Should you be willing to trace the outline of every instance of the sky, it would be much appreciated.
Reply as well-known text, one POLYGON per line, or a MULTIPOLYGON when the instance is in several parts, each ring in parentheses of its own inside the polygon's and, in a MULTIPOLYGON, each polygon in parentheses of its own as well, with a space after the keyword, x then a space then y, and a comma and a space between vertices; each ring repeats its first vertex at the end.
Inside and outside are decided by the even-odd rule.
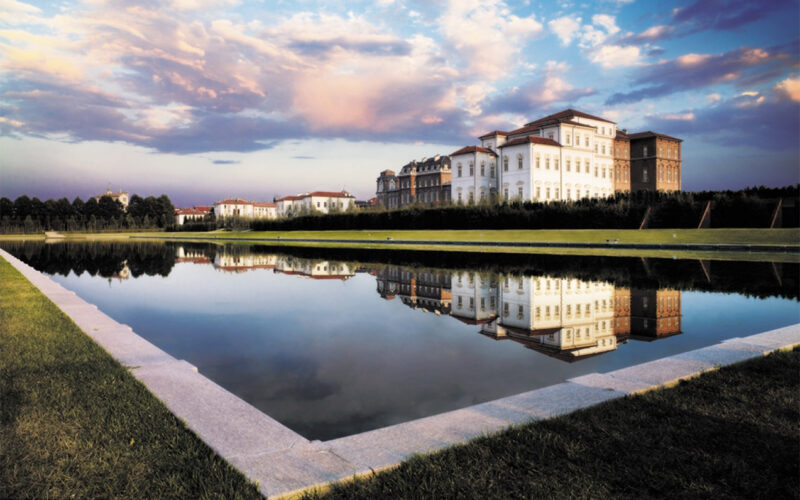
POLYGON ((0 196, 89 197, 111 188, 145 196, 167 194, 177 206, 205 204, 234 195, 263 202, 278 196, 316 190, 347 190, 363 200, 373 196, 378 172, 478 143, 477 137, 493 129, 507 130, 570 107, 607 118, 630 132, 650 130, 683 138, 683 189, 736 189, 756 185, 781 186, 800 182, 800 0, 571 1, 379 0, 372 2, 193 0, 124 0, 40 1, 0 0, 0 196))

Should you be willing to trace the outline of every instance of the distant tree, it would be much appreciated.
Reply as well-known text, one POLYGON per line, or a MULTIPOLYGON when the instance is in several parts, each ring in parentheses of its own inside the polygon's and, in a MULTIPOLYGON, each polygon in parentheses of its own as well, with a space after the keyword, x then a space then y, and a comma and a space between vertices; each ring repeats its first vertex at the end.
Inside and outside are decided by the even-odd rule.
POLYGON ((31 215, 31 202, 30 198, 26 195, 22 195, 14 201, 14 217, 20 220, 24 220, 27 216, 31 215))
POLYGON ((0 217, 9 217, 9 218, 13 216, 14 204, 10 199, 6 197, 2 197, 0 200, 0 217))

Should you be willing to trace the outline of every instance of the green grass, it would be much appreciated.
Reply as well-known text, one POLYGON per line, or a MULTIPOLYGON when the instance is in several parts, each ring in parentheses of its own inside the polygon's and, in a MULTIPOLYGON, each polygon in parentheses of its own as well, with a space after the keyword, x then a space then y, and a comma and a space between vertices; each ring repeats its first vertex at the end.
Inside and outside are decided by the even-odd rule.
POLYGON ((324 491, 307 492, 304 498, 656 498, 798 498, 800 494, 800 349, 723 368, 670 388, 611 402, 562 417, 517 427, 433 454, 413 458, 393 469, 336 485, 324 491))
POLYGON ((6 261, 0 258, 0 401, 0 498, 126 497, 131 498, 261 498, 257 488, 220 458, 176 418, 127 371, 96 344, 6 261))
MULTIPOLYGON (((220 238, 272 238, 335 239, 350 239, 354 240, 375 239, 384 240, 388 237, 398 240, 433 241, 463 241, 564 242, 604 243, 609 239, 618 239, 620 243, 688 243, 800 245, 800 228, 784 228, 782 229, 673 229, 629 230, 604 229, 590 230, 403 230, 315 231, 305 231, 219 232, 211 234, 220 238)), ((208 233, 160 233, 163 237, 176 236, 208 236, 208 233)))

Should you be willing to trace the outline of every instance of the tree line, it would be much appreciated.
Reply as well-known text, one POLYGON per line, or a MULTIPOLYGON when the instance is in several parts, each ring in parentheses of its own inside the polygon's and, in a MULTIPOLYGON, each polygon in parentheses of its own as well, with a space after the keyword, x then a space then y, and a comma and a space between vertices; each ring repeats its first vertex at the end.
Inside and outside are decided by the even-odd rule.
POLYGON ((6 197, 0 198, 0 233, 36 233, 44 231, 85 231, 89 232, 131 230, 157 230, 166 228, 174 223, 174 206, 167 195, 142 197, 135 194, 131 197, 126 211, 120 202, 109 196, 102 196, 98 199, 90 198, 84 201, 78 196, 71 203, 67 198, 42 200, 36 197, 21 196, 12 201, 6 197))
POLYGON ((737 191, 674 192, 646 192, 620 193, 608 198, 584 199, 574 201, 528 202, 513 201, 497 203, 484 202, 476 205, 451 204, 434 207, 415 205, 393 210, 374 210, 324 215, 310 215, 284 219, 251 221, 250 226, 252 230, 443 229, 590 229, 595 228, 618 229, 635 229, 639 227, 647 210, 650 209, 647 228, 697 228, 707 203, 711 202, 711 227, 724 228, 769 228, 779 198, 792 198, 795 206, 783 208, 782 227, 798 227, 798 185, 782 188, 753 188, 737 191))

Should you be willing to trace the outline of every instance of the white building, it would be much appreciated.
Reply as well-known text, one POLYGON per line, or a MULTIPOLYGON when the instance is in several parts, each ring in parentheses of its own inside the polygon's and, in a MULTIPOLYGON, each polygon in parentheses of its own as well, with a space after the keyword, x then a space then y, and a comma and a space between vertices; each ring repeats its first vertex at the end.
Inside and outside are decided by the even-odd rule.
POLYGON ((495 197, 497 193, 497 153, 487 147, 467 146, 450 155, 452 171, 451 184, 451 199, 456 203, 465 203, 470 204, 483 201, 487 201, 495 197))
POLYGON ((210 207, 202 207, 196 206, 191 208, 179 208, 175 209, 175 221, 176 225, 182 225, 189 221, 203 220, 210 212, 210 207))
POLYGON ((460 198, 465 203, 480 201, 482 196, 490 196, 495 188, 501 199, 544 202, 595 197, 606 197, 614 194, 613 168, 614 164, 613 147, 617 124, 605 119, 570 109, 537 120, 510 132, 495 131, 480 137, 481 145, 462 148, 451 155, 453 169, 452 198, 456 203, 460 198))
POLYGON ((95 200, 99 202, 101 197, 108 196, 114 200, 119 201, 125 211, 126 211, 129 203, 129 192, 123 192, 121 189, 117 192, 112 192, 110 186, 107 190, 107 192, 96 196, 95 200))
POLYGON ((317 212, 325 214, 346 211, 355 205, 355 197, 346 191, 336 192, 315 191, 313 192, 278 198, 275 198, 277 216, 284 217, 290 217, 305 213, 309 214, 313 212, 317 212))
POLYGON ((222 200, 214 203, 214 213, 217 218, 238 217, 253 219, 272 219, 277 217, 277 207, 275 203, 265 202, 254 202, 240 198, 222 200))

